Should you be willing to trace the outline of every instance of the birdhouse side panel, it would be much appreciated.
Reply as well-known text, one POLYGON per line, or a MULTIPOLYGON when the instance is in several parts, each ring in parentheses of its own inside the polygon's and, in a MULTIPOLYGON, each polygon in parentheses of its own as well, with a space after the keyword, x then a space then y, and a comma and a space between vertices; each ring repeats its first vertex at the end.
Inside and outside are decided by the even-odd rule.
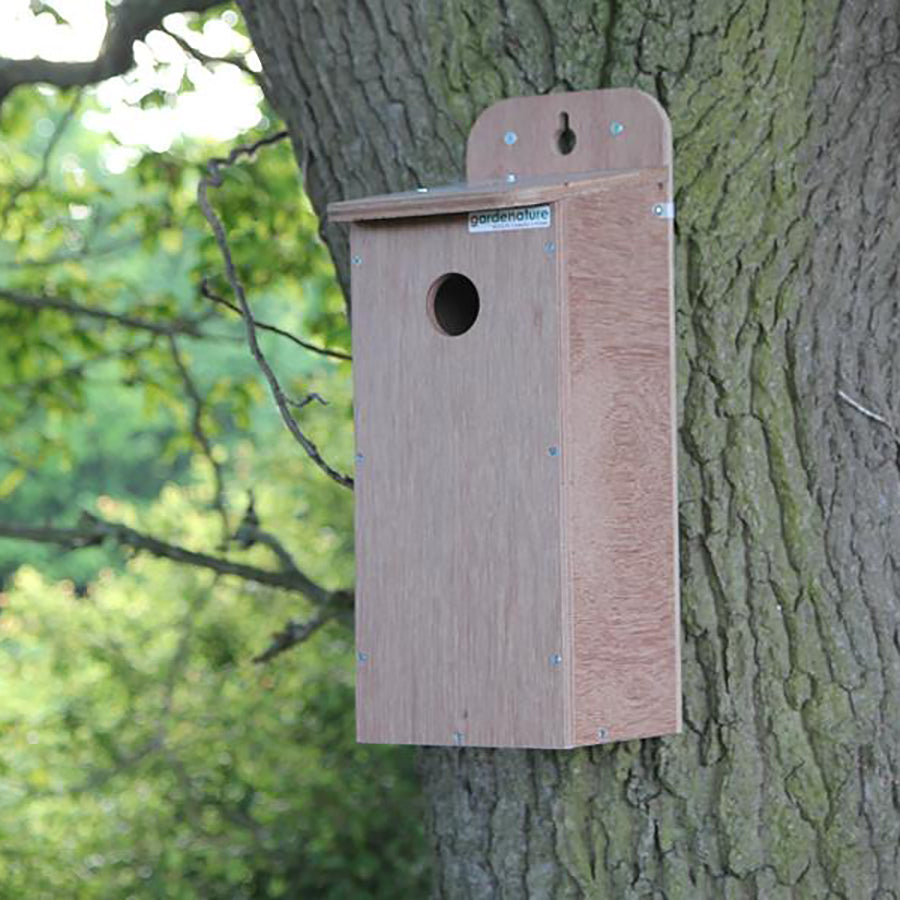
POLYGON ((681 712, 675 448, 674 323, 672 296, 672 221, 660 215, 658 204, 668 201, 668 179, 651 173, 602 196, 575 197, 564 203, 569 364, 564 415, 568 430, 567 542, 574 589, 574 721, 576 745, 668 734, 680 730, 681 712))
POLYGON ((465 214, 356 225, 352 229, 353 346, 357 453, 356 504, 357 606, 357 736, 364 742, 548 747, 565 745, 566 671, 562 663, 560 464, 560 326, 559 268, 555 252, 556 227, 471 235, 465 214), (447 334, 467 324, 460 317, 472 304, 449 293, 446 308, 434 309, 434 289, 450 274, 466 277, 478 292, 477 315, 463 332, 447 334))

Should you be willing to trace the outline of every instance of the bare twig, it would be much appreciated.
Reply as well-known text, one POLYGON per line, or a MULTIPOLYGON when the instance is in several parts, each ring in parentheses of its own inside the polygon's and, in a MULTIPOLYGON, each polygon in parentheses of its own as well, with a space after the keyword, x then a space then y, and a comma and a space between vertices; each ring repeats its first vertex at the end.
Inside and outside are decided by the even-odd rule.
MULTIPOLYGON (((276 326, 261 322, 254 318, 253 323, 256 328, 268 331, 289 339, 302 348, 321 355, 337 359, 350 361, 353 357, 343 352, 320 347, 307 342, 276 326)), ((208 279, 204 278, 201 282, 200 288, 202 296, 224 306, 242 316, 241 308, 213 292, 209 286, 208 279)))
POLYGON ((159 29, 178 44, 183 51, 206 66, 217 64, 226 64, 234 66, 253 79, 264 92, 268 89, 262 74, 251 69, 243 57, 236 55, 221 57, 210 56, 193 45, 185 38, 162 25, 159 29))
POLYGON ((281 630, 273 634, 271 642, 267 648, 255 657, 253 661, 257 663, 267 662, 289 649, 303 643, 329 621, 349 614, 353 607, 353 595, 347 592, 335 592, 328 606, 319 611, 316 615, 304 622, 289 620, 281 630))
POLYGON ((165 16, 175 12, 200 12, 220 4, 223 0, 123 0, 116 6, 107 5, 107 9, 114 9, 99 55, 93 61, 77 62, 58 62, 40 58, 24 59, 0 58, 0 104, 16 86, 40 83, 66 88, 91 85, 128 71, 133 63, 133 43, 143 38, 149 31, 159 27, 165 16))
POLYGON ((900 445, 900 436, 892 423, 884 416, 868 408, 861 403, 850 396, 840 388, 837 392, 838 397, 862 415, 888 429, 895 441, 900 445))
POLYGON ((227 540, 231 530, 230 518, 227 509, 225 498, 224 474, 221 464, 216 460, 211 442, 203 426, 203 419, 205 404, 182 356, 174 335, 169 335, 170 352, 192 406, 191 429, 193 435, 212 470, 214 481, 214 492, 213 505, 221 518, 223 541, 227 540))
POLYGON ((255 507, 255 498, 254 493, 251 488, 248 493, 248 501, 246 509, 241 521, 232 538, 241 548, 246 549, 258 543, 265 545, 277 556, 283 568, 287 570, 294 570, 298 568, 295 560, 276 536, 262 528, 255 507))
POLYGON ((293 557, 275 535, 258 527, 252 527, 242 526, 241 531, 241 539, 245 546, 249 546, 255 543, 266 545, 277 556, 284 570, 289 571, 296 571, 297 566, 293 557))
POLYGON ((98 319, 103 321, 112 322, 127 328, 145 331, 162 336, 169 336, 178 334, 196 338, 209 337, 198 329, 196 321, 177 319, 168 324, 164 324, 125 314, 114 313, 100 308, 85 306, 63 298, 32 295, 0 288, 0 299, 4 300, 20 307, 40 310, 49 309, 63 312, 75 316, 98 319))
POLYGON ((311 392, 299 401, 288 398, 288 403, 292 406, 298 409, 303 409, 312 402, 317 402, 321 405, 328 406, 328 401, 315 392, 311 392))
POLYGON ((311 579, 295 567, 289 570, 272 571, 218 556, 194 551, 163 541, 119 523, 110 522, 84 512, 79 523, 75 528, 61 528, 46 526, 33 526, 0 522, 0 537, 52 544, 74 549, 100 545, 107 539, 120 546, 225 575, 231 575, 256 583, 299 593, 318 605, 327 605, 334 595, 311 579))
POLYGON ((313 462, 336 483, 348 488, 353 488, 353 478, 335 469, 323 458, 316 445, 304 433, 291 413, 288 400, 279 382, 259 345, 254 318, 242 284, 237 274, 222 221, 212 207, 208 197, 208 188, 221 186, 223 179, 223 169, 234 164, 239 158, 252 155, 261 148, 275 143, 287 137, 287 132, 281 131, 263 138, 251 145, 242 145, 233 149, 226 158, 213 158, 207 165, 207 174, 202 177, 198 186, 198 202, 211 227, 224 262, 227 279, 238 301, 244 320, 247 340, 251 353, 265 377, 281 417, 288 429, 313 462))
POLYGON ((296 570, 297 566, 293 557, 275 535, 267 531, 260 529, 256 529, 254 535, 255 541, 269 547, 278 558, 281 563, 283 568, 288 571, 296 570))
POLYGON ((305 641, 336 615, 335 611, 329 611, 320 614, 302 623, 290 619, 281 631, 273 634, 271 642, 266 649, 253 658, 254 663, 266 663, 288 649, 305 641))
MULTIPOLYGON (((5 537, 54 544, 74 549, 99 545, 107 539, 140 552, 213 571, 220 575, 232 575, 245 580, 302 594, 316 605, 317 611, 311 619, 302 623, 290 620, 281 631, 273 634, 271 644, 254 658, 254 662, 262 663, 303 642, 330 620, 349 617, 352 612, 354 599, 351 591, 328 591, 298 570, 292 558, 284 551, 285 568, 276 572, 189 550, 157 539, 122 524, 106 521, 85 512, 76 528, 60 528, 0 523, 0 537, 5 537)), ((161 747, 163 735, 157 735, 140 755, 161 747)))
POLYGON ((40 165, 38 169, 33 176, 17 186, 11 191, 0 217, 0 221, 5 221, 13 207, 22 195, 34 189, 47 175, 49 168, 50 160, 55 149, 75 115, 82 99, 82 92, 79 91, 58 122, 43 152, 40 165))

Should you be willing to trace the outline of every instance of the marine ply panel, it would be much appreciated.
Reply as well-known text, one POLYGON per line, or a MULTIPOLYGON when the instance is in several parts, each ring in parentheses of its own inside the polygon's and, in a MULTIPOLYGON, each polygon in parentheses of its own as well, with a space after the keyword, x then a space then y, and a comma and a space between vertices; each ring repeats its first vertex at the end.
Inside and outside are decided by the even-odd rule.
POLYGON ((577 196, 565 201, 566 286, 569 351, 566 355, 565 411, 567 456, 567 545, 573 585, 575 744, 627 739, 679 732, 681 703, 675 443, 674 344, 671 249, 671 221, 653 216, 653 207, 666 198, 667 184, 649 173, 642 182, 625 185, 608 197, 577 196))
POLYGON ((551 449, 560 445, 558 272, 556 255, 544 247, 557 239, 556 227, 470 235, 464 215, 354 226, 352 235, 354 367, 357 450, 357 645, 363 657, 358 666, 358 736, 372 742, 561 747, 565 738, 566 668, 550 660, 562 655, 560 461, 551 449), (467 275, 477 287, 481 305, 474 326, 459 337, 442 334, 426 311, 429 288, 448 271, 467 275))

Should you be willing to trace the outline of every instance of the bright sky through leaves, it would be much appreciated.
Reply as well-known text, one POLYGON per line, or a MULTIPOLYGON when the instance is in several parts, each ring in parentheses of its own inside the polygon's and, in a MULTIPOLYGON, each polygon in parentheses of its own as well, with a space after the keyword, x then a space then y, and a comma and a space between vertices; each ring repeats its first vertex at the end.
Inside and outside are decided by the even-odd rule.
MULTIPOLYGON (((151 32, 145 41, 135 44, 135 68, 125 76, 102 82, 93 92, 104 113, 93 111, 84 114, 84 124, 92 129, 111 132, 124 147, 112 147, 103 160, 111 171, 121 171, 133 156, 127 147, 147 147, 156 152, 165 152, 180 135, 227 142, 259 122, 260 89, 234 66, 220 65, 211 71, 184 53, 174 40, 160 32, 151 32), (177 96, 172 103, 144 110, 137 105, 139 99, 154 90, 177 96)), ((89 60, 97 56, 106 28, 104 0, 53 0, 52 6, 62 22, 49 11, 33 13, 43 5, 29 0, 5 0, 0 6, 0 56, 23 58, 38 56, 55 60, 89 60)), ((187 29, 185 15, 175 14, 165 18, 164 26, 184 37, 205 54, 216 57, 249 53, 248 64, 258 69, 258 62, 247 40, 230 27, 238 20, 235 12, 228 10, 206 24, 201 34, 187 29)))

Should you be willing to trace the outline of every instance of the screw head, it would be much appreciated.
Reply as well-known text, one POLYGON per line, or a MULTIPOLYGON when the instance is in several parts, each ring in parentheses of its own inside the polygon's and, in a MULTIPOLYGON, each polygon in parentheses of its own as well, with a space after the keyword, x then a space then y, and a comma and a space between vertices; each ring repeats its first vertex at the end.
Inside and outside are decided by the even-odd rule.
POLYGON ((365 456, 361 453, 356 453, 355 458, 356 462, 359 463, 363 462, 365 456))
POLYGON ((514 145, 517 141, 517 134, 513 131, 507 131, 504 136, 504 141, 506 145, 510 146, 514 145))
POLYGON ((514 173, 510 173, 506 175, 506 182, 509 183, 514 183, 517 181, 517 177, 514 173))
POLYGON ((657 203, 652 206, 652 213, 654 217, 666 219, 675 219, 675 206, 674 202, 669 201, 667 202, 657 203))
POLYGON ((555 243, 551 241, 546 241, 543 247, 544 251, 549 254, 555 252, 556 247, 555 243))
POLYGON ((353 255, 351 259, 351 264, 357 266, 361 264, 362 263, 362 259, 361 257, 357 255, 353 255))
POLYGON ((603 727, 597 728, 597 736, 598 740, 603 741, 608 740, 609 734, 608 729, 603 727))
POLYGON ((364 652, 360 651, 357 654, 357 659, 359 663, 363 663, 367 662, 368 658, 368 654, 364 652))
POLYGON ((616 121, 611 121, 609 128, 610 133, 614 136, 618 136, 622 134, 625 129, 624 125, 620 122, 616 121))
POLYGON ((551 666, 557 667, 561 665, 562 661, 562 656, 559 654, 552 654, 549 658, 551 666))
POLYGON ((552 457, 557 457, 560 455, 560 451, 559 447, 554 445, 548 448, 548 454, 552 457))
POLYGON ((463 733, 456 731, 452 735, 453 744, 459 746, 463 745, 464 741, 464 737, 463 733))

